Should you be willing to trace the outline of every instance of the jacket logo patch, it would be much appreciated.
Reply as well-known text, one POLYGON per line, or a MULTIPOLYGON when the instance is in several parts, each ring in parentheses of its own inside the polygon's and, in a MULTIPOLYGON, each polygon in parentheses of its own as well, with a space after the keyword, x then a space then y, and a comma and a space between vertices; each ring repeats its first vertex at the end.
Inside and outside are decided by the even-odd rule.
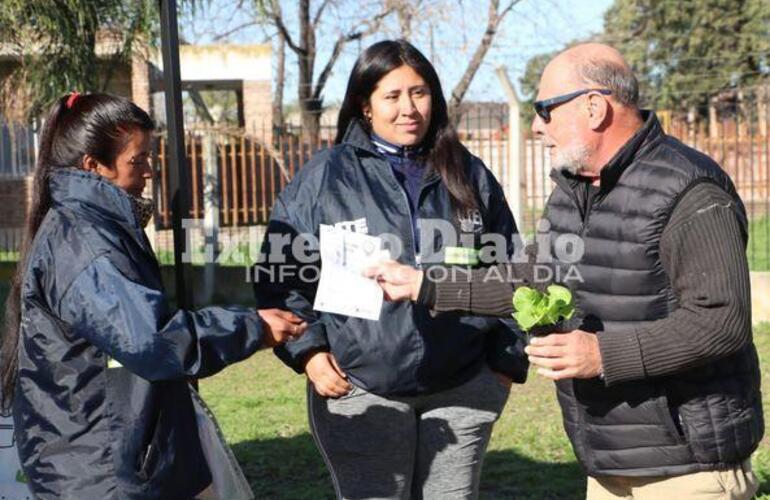
POLYGON ((362 234, 368 234, 368 227, 367 223, 366 218, 360 218, 355 220, 347 221, 342 221, 334 224, 334 228, 346 231, 362 234))
POLYGON ((479 261, 478 252, 475 248, 457 247, 447 247, 444 249, 445 253, 444 263, 448 265, 478 265, 479 261))
POLYGON ((473 210, 469 210, 464 217, 457 217, 460 224, 460 228, 462 232, 473 232, 473 233, 482 231, 483 227, 483 223, 481 213, 477 208, 473 210))

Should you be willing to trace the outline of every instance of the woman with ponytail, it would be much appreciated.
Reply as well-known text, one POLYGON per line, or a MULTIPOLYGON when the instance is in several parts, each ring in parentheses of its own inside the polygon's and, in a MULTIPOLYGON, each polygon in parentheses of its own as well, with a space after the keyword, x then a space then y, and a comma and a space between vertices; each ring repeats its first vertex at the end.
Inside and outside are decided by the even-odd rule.
POLYGON ((12 408, 22 469, 36 498, 55 499, 184 499, 193 497, 212 484, 221 496, 237 498, 248 491, 237 471, 221 469, 233 461, 226 447, 211 438, 217 435, 186 379, 210 376, 230 364, 244 359, 261 347, 275 345, 304 332, 305 324, 291 313, 278 310, 255 311, 240 307, 211 307, 194 311, 172 310, 167 303, 157 262, 143 229, 152 213, 152 202, 141 196, 150 173, 150 135, 155 125, 146 113, 126 99, 102 94, 71 94, 60 98, 54 105, 42 130, 24 246, 6 309, 6 325, 0 354, 3 408, 12 408))

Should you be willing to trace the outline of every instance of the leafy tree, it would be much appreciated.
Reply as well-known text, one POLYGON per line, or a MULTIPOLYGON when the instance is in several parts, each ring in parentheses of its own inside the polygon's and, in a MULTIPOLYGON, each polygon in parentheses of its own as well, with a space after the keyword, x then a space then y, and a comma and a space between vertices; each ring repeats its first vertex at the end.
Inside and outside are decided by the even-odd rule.
POLYGON ((22 120, 38 115, 57 97, 73 89, 84 91, 103 91, 109 83, 117 64, 128 61, 137 41, 141 38, 151 43, 156 39, 158 13, 155 2, 151 0, 3 0, 0 4, 0 44, 19 58, 19 63, 3 82, 0 91, 0 112, 7 118, 22 120))
MULTIPOLYGON (((604 16, 604 31, 588 39, 607 43, 619 49, 634 69, 640 82, 642 106, 658 109, 669 109, 679 114, 693 112, 697 115, 706 115, 709 101, 712 97, 734 103, 739 89, 749 87, 768 78, 770 74, 770 2, 763 0, 615 0, 604 16)), ((538 79, 546 63, 556 52, 535 56, 528 62, 524 76, 520 80, 524 94, 531 102, 536 92, 538 79)))
POLYGON ((734 95, 738 88, 749 86, 767 77, 770 72, 770 2, 762 0, 616 0, 604 17, 604 33, 598 38, 620 49, 640 77, 643 102, 649 106, 682 112, 694 109, 704 112, 710 97, 734 95))
POLYGON ((522 108, 521 113, 523 123, 527 124, 531 123, 534 116, 534 110, 532 104, 536 97, 540 78, 544 69, 547 64, 559 51, 552 52, 536 55, 529 59, 526 65, 524 74, 520 77, 519 82, 521 86, 522 98, 522 108))

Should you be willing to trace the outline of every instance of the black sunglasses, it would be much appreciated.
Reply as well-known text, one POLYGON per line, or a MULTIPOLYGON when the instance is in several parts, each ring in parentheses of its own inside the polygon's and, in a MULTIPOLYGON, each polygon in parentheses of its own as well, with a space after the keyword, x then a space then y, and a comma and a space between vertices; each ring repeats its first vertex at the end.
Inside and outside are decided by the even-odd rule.
POLYGON ((574 99, 579 96, 593 92, 597 92, 603 95, 609 95, 613 92, 607 89, 585 89, 539 101, 535 101, 533 104, 537 115, 541 117, 546 124, 550 121, 550 109, 574 99))

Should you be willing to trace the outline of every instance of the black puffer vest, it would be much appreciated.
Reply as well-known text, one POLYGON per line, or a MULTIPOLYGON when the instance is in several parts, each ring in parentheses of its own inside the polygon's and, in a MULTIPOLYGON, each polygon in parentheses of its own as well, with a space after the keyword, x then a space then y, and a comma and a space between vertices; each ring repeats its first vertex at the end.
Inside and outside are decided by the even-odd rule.
MULTIPOLYGON (((575 277, 576 270, 582 279, 564 281, 573 291, 582 319, 582 328, 589 331, 622 332, 668 316, 677 307, 677 299, 660 260, 659 240, 678 200, 692 187, 705 181, 716 184, 732 196, 745 223, 744 207, 730 179, 713 160, 664 134, 654 114, 644 112, 645 125, 602 171, 600 191, 586 204, 580 180, 556 171, 552 176, 557 185, 548 202, 546 216, 551 225, 552 251, 558 256, 556 241, 563 234, 579 235, 584 243, 584 254, 571 270, 567 261, 557 262, 557 278, 575 277)), ((566 430, 579 460, 589 475, 664 476, 727 468, 747 458, 757 446, 764 432, 758 359, 752 342, 722 360, 670 376, 621 383, 608 387, 599 379, 561 381, 556 385, 566 430)))

